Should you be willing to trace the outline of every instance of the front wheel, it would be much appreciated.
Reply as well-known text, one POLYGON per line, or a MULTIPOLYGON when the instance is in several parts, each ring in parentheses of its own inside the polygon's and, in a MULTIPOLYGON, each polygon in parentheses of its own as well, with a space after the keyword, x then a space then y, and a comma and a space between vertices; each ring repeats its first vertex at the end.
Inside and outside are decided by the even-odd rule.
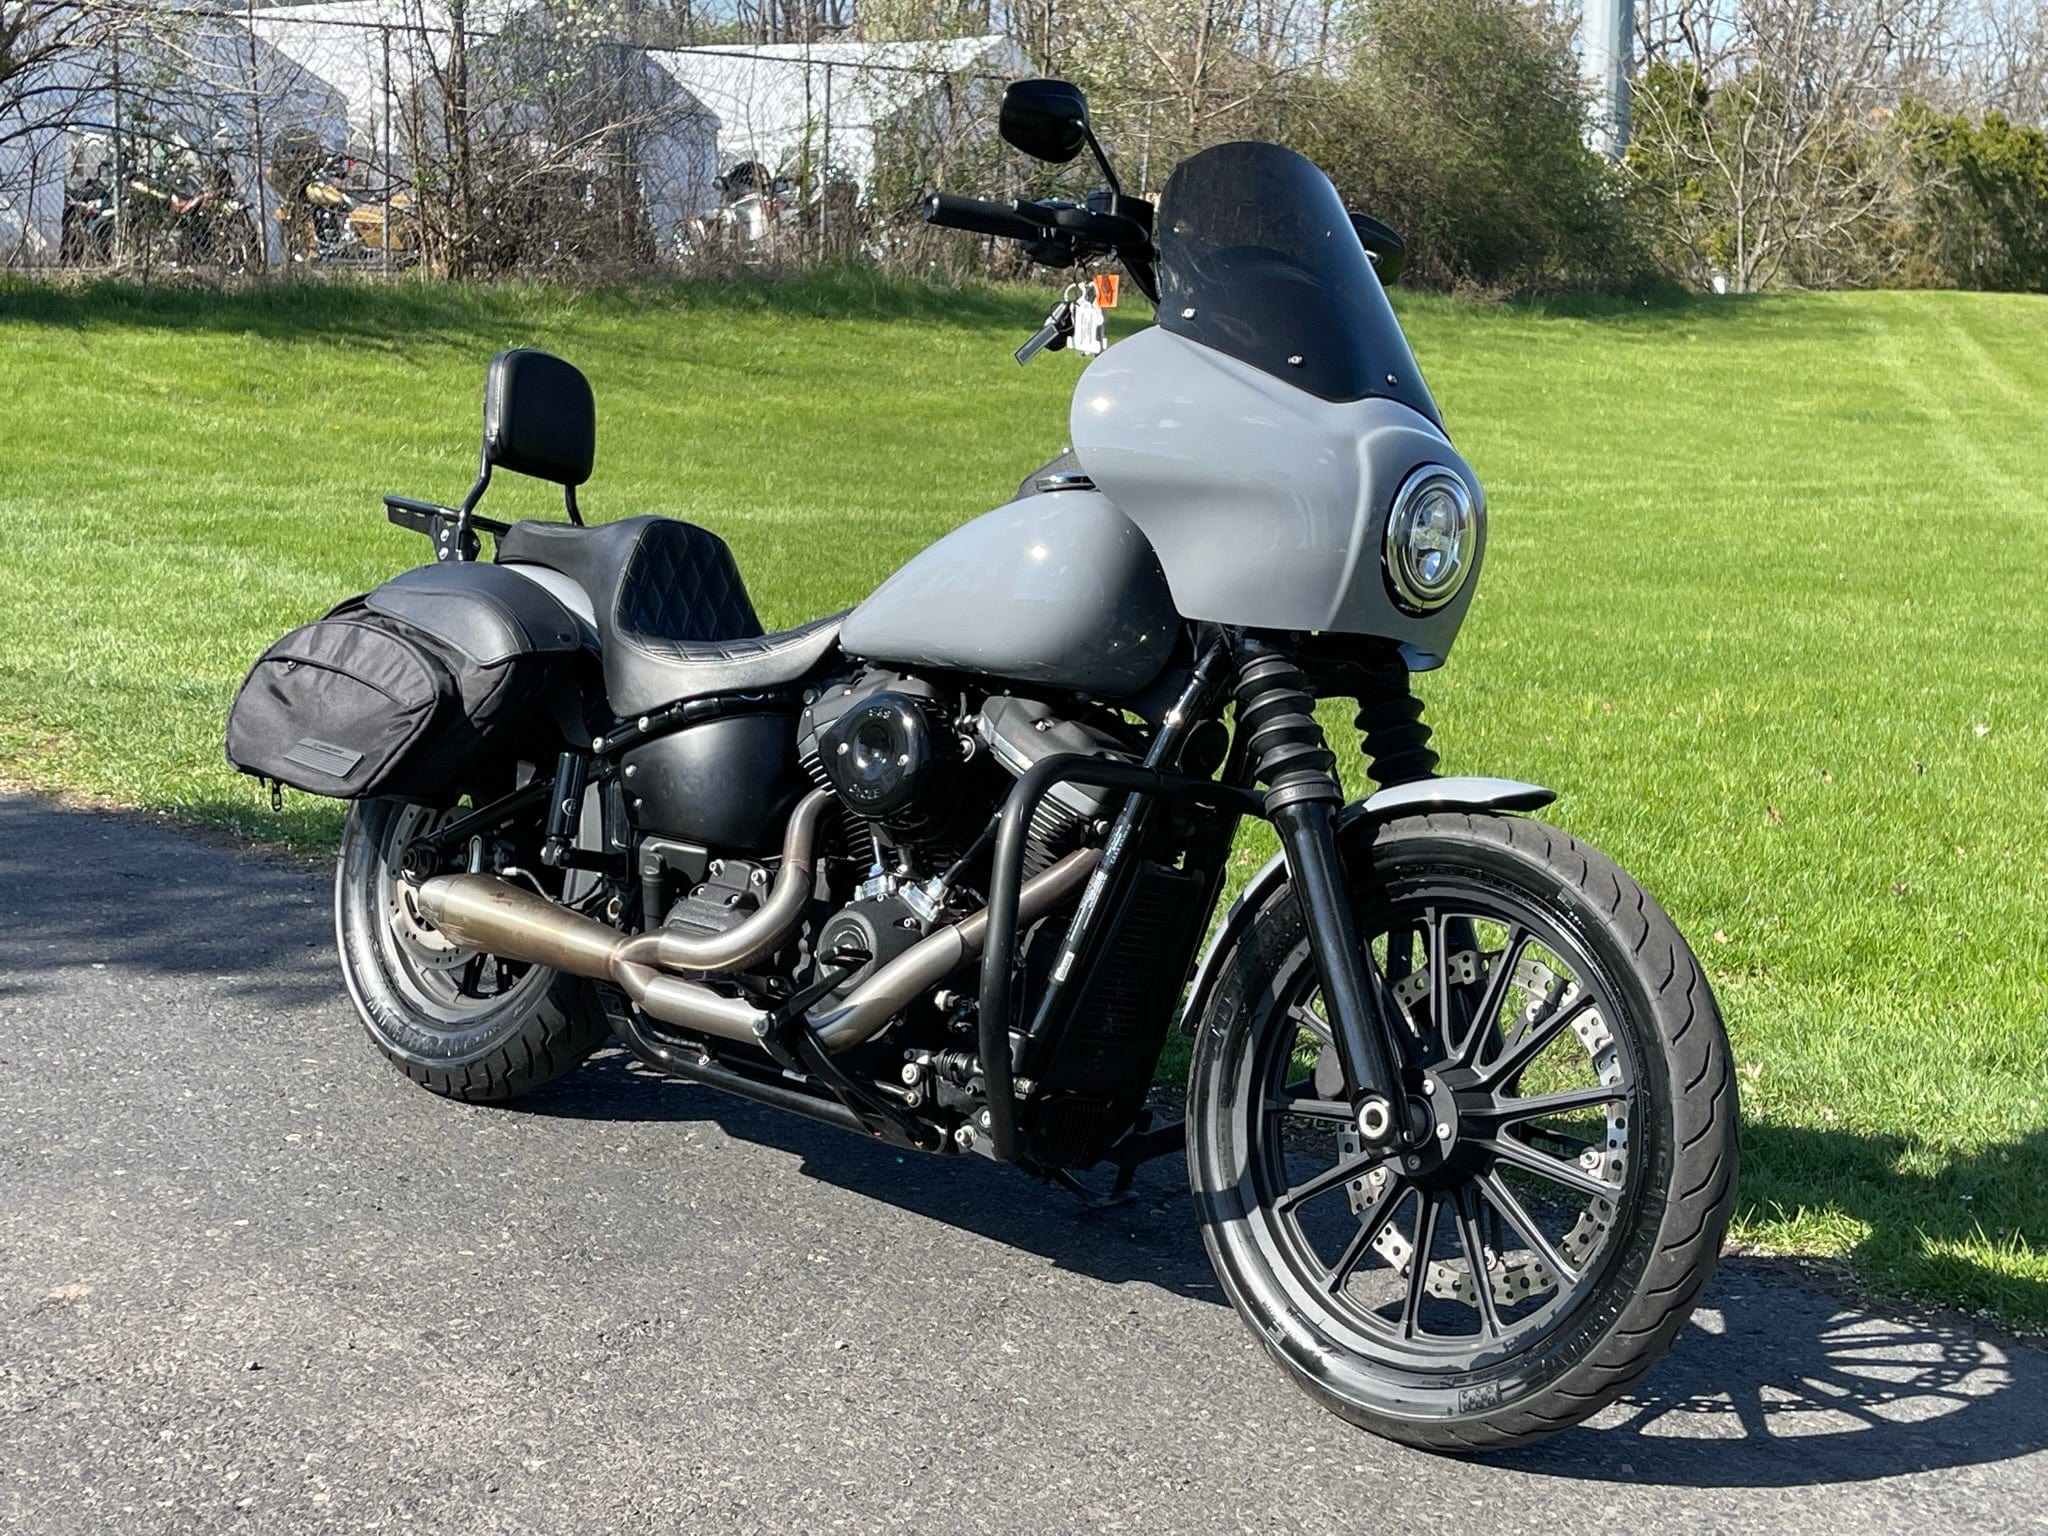
POLYGON ((606 1040, 609 1030, 601 1000, 591 982, 543 968, 510 962, 453 944, 420 916, 401 866, 406 846, 454 814, 380 799, 353 803, 344 824, 335 888, 336 944, 347 988, 375 1046, 402 1071, 435 1094, 479 1103, 512 1100, 570 1071, 606 1040))
POLYGON ((1516 1445, 1582 1421, 1618 1396, 1662 1355, 1690 1314, 1716 1259, 1735 1193, 1738 1105, 1724 1029, 1710 987, 1672 921, 1628 875, 1595 851, 1536 821, 1498 816, 1437 814, 1387 823, 1349 874, 1357 932, 1394 1002, 1406 1090, 1430 1110, 1425 1134, 1390 1157, 1367 1152, 1352 1123, 1299 904, 1285 888, 1266 904, 1225 965, 1198 1026, 1188 1102, 1190 1175, 1206 1246, 1227 1294, 1270 1352, 1314 1396, 1357 1425, 1426 1449, 1467 1453, 1516 1445))

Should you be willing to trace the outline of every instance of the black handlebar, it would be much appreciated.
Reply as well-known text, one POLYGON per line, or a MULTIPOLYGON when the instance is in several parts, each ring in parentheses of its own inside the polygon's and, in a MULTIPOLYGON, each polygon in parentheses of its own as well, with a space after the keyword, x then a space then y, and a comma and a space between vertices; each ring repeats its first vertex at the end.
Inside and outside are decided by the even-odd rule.
POLYGON ((1149 229, 1128 216, 1098 211, 1084 207, 1049 204, 1025 205, 1040 208, 1055 228, 1080 240, 1123 254, 1141 253, 1149 249, 1149 229))
POLYGON ((926 196, 923 207, 925 221, 935 225, 1004 238, 1033 241, 1045 238, 1046 225, 1020 215, 1011 205, 933 191, 926 196))
POLYGON ((925 221, 934 225, 1023 242, 1029 259, 1053 267, 1072 267, 1096 256, 1113 255, 1121 260, 1141 290, 1156 302, 1158 295, 1151 232, 1153 209, 1149 202, 1110 191, 1090 194, 1086 206, 1064 200, 1007 204, 932 191, 921 203, 925 221))

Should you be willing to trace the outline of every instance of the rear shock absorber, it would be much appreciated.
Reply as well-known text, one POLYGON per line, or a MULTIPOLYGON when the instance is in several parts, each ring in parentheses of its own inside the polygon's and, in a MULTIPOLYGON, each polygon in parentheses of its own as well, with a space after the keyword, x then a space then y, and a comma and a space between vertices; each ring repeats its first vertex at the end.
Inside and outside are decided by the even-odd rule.
POLYGON ((1368 776, 1381 788, 1432 778, 1440 756, 1428 745, 1433 731, 1422 719, 1424 705, 1410 690, 1408 668, 1396 656, 1366 670, 1359 680, 1357 696, 1359 707, 1353 724, 1361 733, 1361 749, 1368 760, 1368 776))

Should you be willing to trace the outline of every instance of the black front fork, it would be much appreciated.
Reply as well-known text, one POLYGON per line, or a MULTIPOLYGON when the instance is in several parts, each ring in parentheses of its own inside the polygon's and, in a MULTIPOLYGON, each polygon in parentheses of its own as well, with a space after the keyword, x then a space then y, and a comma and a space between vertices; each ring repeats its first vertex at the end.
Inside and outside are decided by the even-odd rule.
POLYGON ((1335 816, 1344 796, 1335 774, 1335 758, 1314 715, 1314 698, 1299 667, 1281 653, 1246 642, 1235 693, 1238 729, 1245 734, 1249 762, 1264 791, 1264 807, 1278 834, 1291 883, 1300 901, 1327 1015, 1357 1129, 1367 1145, 1386 1149, 1407 1141, 1414 1118, 1401 1082, 1391 999, 1370 968, 1354 924, 1335 834, 1335 816))

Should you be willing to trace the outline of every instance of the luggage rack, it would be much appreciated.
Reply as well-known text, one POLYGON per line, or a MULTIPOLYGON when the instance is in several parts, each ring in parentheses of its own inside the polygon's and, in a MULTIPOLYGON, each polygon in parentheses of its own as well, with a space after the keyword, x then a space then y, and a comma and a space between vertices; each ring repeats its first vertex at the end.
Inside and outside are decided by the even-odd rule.
POLYGON ((478 530, 497 537, 508 531, 510 525, 494 519, 410 497, 387 494, 383 498, 388 520, 393 524, 427 536, 435 544, 435 561, 474 561, 481 552, 478 530))

